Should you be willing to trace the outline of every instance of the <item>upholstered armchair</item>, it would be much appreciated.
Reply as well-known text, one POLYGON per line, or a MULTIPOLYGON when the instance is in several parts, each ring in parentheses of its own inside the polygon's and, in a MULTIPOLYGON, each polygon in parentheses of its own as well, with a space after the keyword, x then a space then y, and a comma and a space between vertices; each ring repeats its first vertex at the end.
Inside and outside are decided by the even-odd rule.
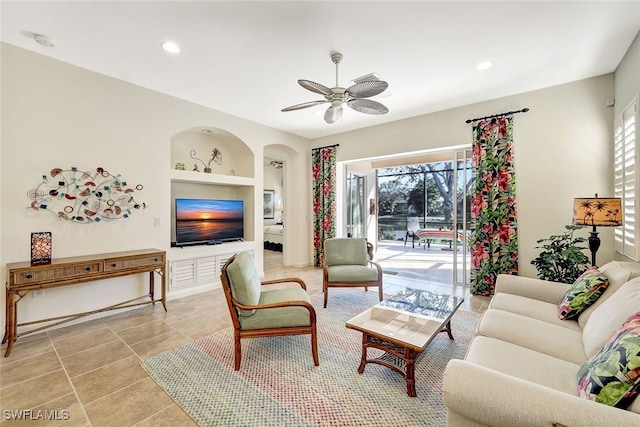
POLYGON ((329 238, 324 240, 323 247, 324 252, 323 261, 323 283, 324 305, 326 309, 328 297, 328 289, 332 287, 365 287, 365 292, 370 287, 378 287, 379 299, 383 300, 382 270, 379 264, 370 260, 368 252, 367 241, 363 238, 329 238))
POLYGON ((234 328, 235 358, 235 371, 239 370, 241 362, 241 339, 262 337, 307 334, 311 335, 312 356, 315 366, 319 365, 317 345, 316 318, 315 310, 311 303, 304 281, 298 278, 288 278, 260 281, 255 266, 252 252, 242 252, 231 257, 224 265, 221 272, 221 280, 234 328), (279 283, 295 283, 295 286, 275 286, 271 289, 267 286, 279 283))

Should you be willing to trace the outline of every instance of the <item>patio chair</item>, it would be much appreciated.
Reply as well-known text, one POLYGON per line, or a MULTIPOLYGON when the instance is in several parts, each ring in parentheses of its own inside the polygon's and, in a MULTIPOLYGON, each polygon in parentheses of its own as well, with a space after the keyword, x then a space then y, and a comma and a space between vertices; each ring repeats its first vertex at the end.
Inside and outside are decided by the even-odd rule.
POLYGON ((406 245, 408 238, 412 238, 412 248, 415 248, 415 241, 420 238, 417 233, 420 229, 420 226, 418 217, 413 216, 411 217, 406 217, 406 233, 404 241, 404 247, 406 245))
POLYGON ((231 257, 222 268, 220 277, 231 316, 234 330, 235 356, 235 371, 239 370, 241 362, 241 338, 251 338, 307 334, 311 335, 312 356, 315 366, 319 366, 317 343, 316 320, 316 312, 312 305, 303 280, 298 278, 288 278, 260 281, 258 277, 252 252, 242 252, 231 257), (278 283, 297 283, 297 286, 278 286, 271 290, 266 286, 278 283))
POLYGON ((328 287, 364 287, 366 292, 370 287, 378 287, 380 302, 383 298, 382 267, 378 263, 371 261, 368 251, 368 246, 365 238, 327 238, 323 244, 324 253, 323 260, 323 283, 324 305, 326 309, 328 297, 328 287))

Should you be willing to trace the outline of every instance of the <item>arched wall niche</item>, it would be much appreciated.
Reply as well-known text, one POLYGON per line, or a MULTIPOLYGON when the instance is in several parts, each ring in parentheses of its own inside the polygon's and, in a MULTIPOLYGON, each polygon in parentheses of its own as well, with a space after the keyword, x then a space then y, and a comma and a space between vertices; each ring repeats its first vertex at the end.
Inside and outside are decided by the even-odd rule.
POLYGON ((255 178, 254 163, 254 153, 242 140, 233 134, 223 129, 210 126, 199 126, 183 130, 171 138, 171 168, 175 168, 178 163, 185 164, 185 171, 193 171, 197 165, 199 171, 203 174, 205 164, 210 164, 212 174, 229 175, 251 178, 255 178), (219 166, 215 161, 210 161, 214 147, 222 152, 222 161, 219 166), (203 161, 191 158, 192 149, 197 153, 193 156, 203 161))
MULTIPOLYGON (((171 188, 171 222, 175 224, 175 198, 243 200, 244 204, 244 241, 254 241, 256 235, 255 224, 256 213, 255 166, 255 155, 252 149, 237 136, 221 128, 203 125, 184 129, 171 137, 171 162, 170 166, 171 188), (221 154, 220 161, 212 160, 212 151, 217 148, 221 154), (205 172, 205 167, 209 167, 212 172, 205 172), (184 165, 184 171, 177 166, 184 165)), ((175 228, 171 227, 170 236, 172 247, 176 241, 175 228)))

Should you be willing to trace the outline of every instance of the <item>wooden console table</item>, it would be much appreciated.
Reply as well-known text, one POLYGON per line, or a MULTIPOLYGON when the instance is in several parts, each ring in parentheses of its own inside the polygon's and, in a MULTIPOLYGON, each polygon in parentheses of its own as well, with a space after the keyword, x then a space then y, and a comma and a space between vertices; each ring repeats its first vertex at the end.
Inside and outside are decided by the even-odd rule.
POLYGON ((123 308, 161 302, 166 312, 166 283, 165 274, 166 252, 155 249, 140 250, 110 253, 87 256, 73 257, 54 259, 50 264, 32 265, 28 262, 7 263, 8 280, 6 284, 6 315, 5 332, 2 343, 8 342, 5 357, 9 356, 17 337, 33 333, 83 317, 101 312, 123 308), (18 323, 17 305, 19 301, 32 291, 52 288, 142 273, 149 272, 149 292, 145 295, 103 308, 89 311, 22 323, 18 323), (154 273, 159 274, 162 280, 160 299, 154 298, 154 273), (19 334, 17 331, 18 327, 46 322, 54 322, 19 334), (134 302, 149 296, 150 301, 134 302))

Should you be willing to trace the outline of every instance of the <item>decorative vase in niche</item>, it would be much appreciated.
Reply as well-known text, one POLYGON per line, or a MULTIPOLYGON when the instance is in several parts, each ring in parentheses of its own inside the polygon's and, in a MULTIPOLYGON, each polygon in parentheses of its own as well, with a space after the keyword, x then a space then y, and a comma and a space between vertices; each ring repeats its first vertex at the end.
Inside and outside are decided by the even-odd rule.
POLYGON ((212 171, 213 170, 209 167, 205 167, 204 169, 204 173, 211 173, 212 171))

